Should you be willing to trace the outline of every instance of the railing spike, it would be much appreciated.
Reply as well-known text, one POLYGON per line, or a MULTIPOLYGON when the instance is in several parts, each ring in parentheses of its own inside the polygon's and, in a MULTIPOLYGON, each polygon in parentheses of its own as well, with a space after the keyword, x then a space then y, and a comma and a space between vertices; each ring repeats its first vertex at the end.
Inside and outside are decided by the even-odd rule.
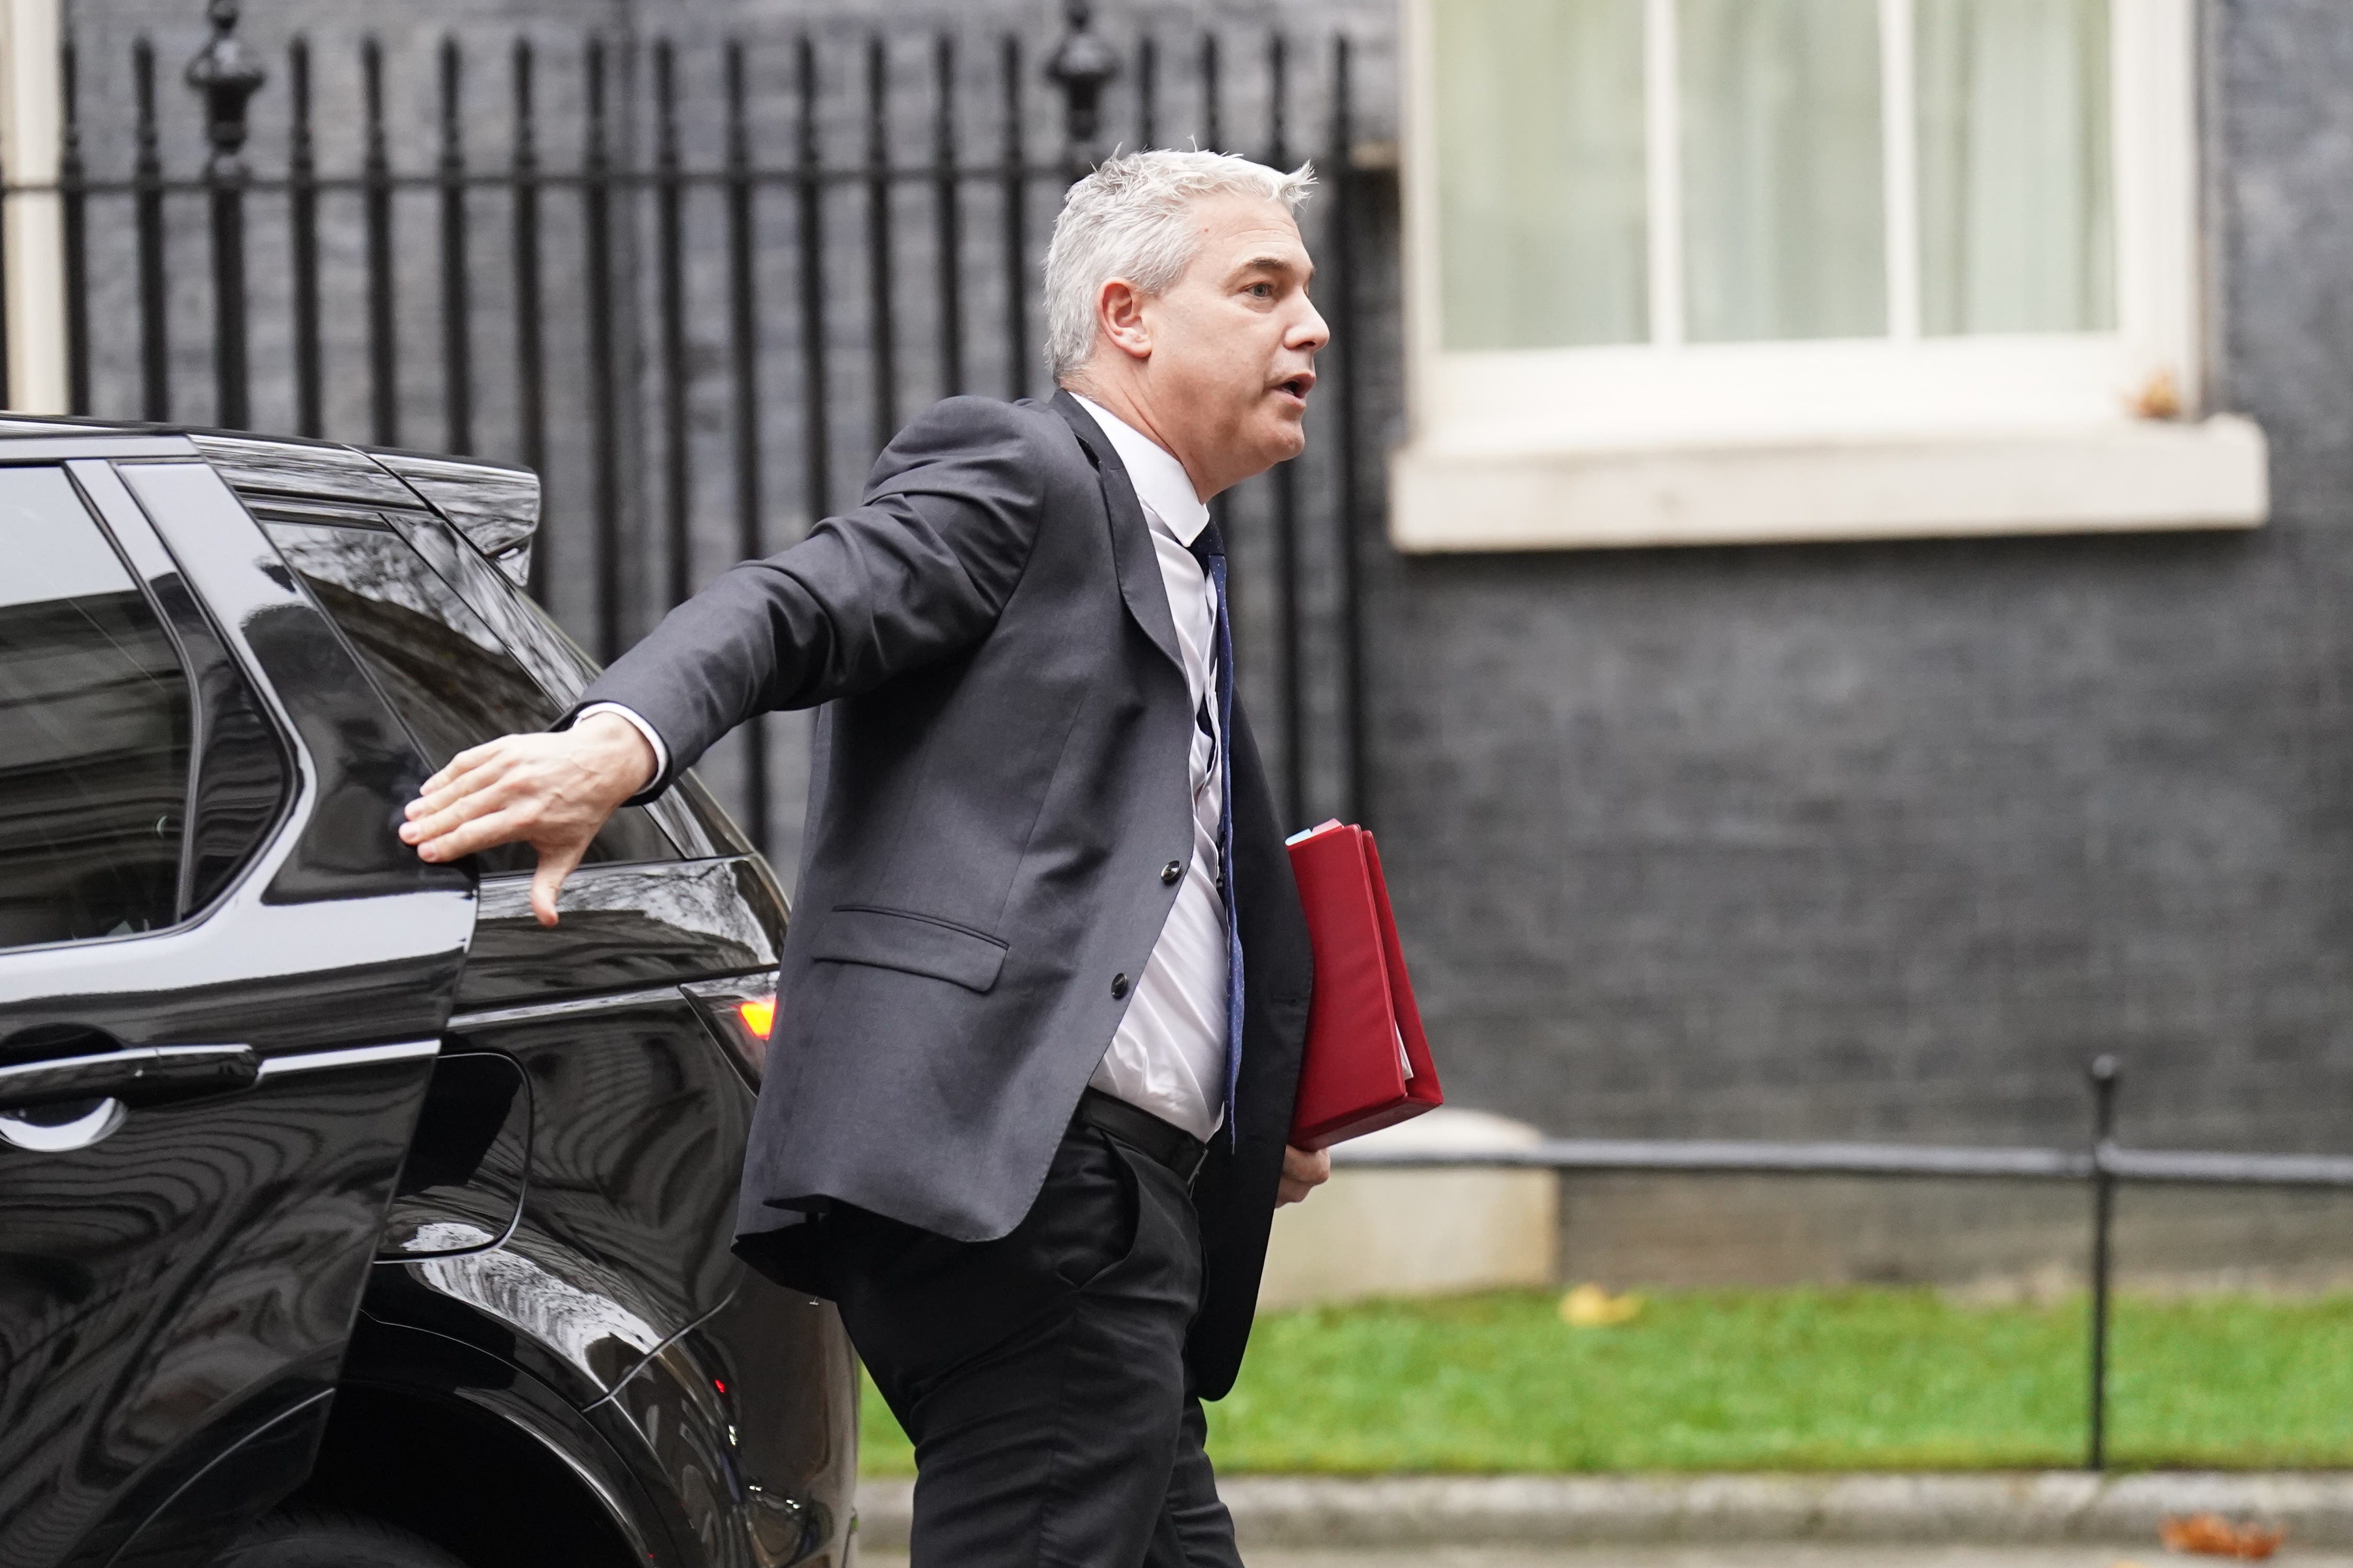
POLYGON ((1092 30, 1093 6, 1087 0, 1068 0, 1064 12, 1069 30, 1046 64, 1045 74, 1063 94, 1066 155, 1075 174, 1093 162, 1101 119, 1100 105, 1103 89, 1118 75, 1119 60, 1111 47, 1092 30))

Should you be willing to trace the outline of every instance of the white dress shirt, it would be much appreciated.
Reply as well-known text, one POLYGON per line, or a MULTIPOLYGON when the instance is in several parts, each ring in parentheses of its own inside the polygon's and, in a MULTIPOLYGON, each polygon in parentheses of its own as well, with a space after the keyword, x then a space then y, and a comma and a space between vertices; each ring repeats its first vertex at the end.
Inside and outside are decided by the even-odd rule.
MULTIPOLYGON (((1207 1141, 1222 1122, 1227 1058, 1228 931, 1219 875, 1224 746, 1194 724, 1188 781, 1194 809, 1193 853, 1170 913, 1092 1085, 1207 1141)), ((1216 587, 1189 547, 1208 522, 1209 512, 1177 458, 1092 401, 1075 398, 1103 429, 1129 474, 1147 523, 1172 615, 1194 712, 1206 712, 1213 730, 1220 722, 1214 682, 1216 587)))
MULTIPOLYGON (((1188 784, 1194 808, 1193 853, 1174 904, 1109 1047, 1090 1081, 1092 1086, 1207 1141, 1222 1123, 1227 1054, 1228 932, 1219 876, 1224 747, 1214 683, 1216 588, 1189 547, 1208 522, 1209 512, 1177 458, 1092 401, 1077 398, 1110 438, 1138 495, 1162 574, 1194 711, 1207 714, 1212 733, 1193 724, 1188 784)), ((621 703, 599 702, 582 710, 581 718, 610 710, 637 728, 654 751, 659 772, 668 767, 665 743, 646 720, 621 703)))

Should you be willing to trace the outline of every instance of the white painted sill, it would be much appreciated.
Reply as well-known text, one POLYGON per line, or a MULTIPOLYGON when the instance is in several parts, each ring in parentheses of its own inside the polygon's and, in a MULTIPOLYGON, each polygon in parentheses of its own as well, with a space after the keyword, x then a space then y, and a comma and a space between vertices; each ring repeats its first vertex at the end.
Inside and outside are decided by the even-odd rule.
POLYGON ((1814 437, 1705 445, 1556 447, 1423 437, 1392 458, 1391 536, 1398 550, 1412 553, 2148 531, 2252 528, 2266 521, 2269 504, 2265 438, 2253 422, 2232 415, 2191 421, 2116 420, 2019 432, 1887 433, 1836 438, 1814 437))

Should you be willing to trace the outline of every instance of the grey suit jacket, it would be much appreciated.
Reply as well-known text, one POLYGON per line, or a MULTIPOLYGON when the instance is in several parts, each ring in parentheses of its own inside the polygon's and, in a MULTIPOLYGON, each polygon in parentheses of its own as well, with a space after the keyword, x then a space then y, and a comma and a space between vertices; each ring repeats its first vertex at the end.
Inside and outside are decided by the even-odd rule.
MULTIPOLYGON (((964 1241, 1002 1237, 1024 1216, 1176 898, 1160 868, 1193 852, 1187 760, 1193 720, 1162 577, 1131 482, 1101 428, 1065 394, 1047 405, 950 398, 909 425, 877 460, 860 507, 818 523, 798 545, 728 571, 615 664, 583 699, 627 703, 661 732, 675 771, 756 710, 820 707, 803 867, 781 971, 779 1009, 744 1172, 737 1249, 757 1267, 799 1288, 824 1289, 823 1225, 804 1222, 843 1202, 964 1241)), ((1213 1397, 1230 1384, 1249 1329, 1295 1088, 1313 973, 1304 921, 1254 743, 1239 702, 1233 724, 1234 880, 1248 985, 1234 1137, 1219 1136, 1196 1188, 1208 1255, 1208 1295, 1188 1346, 1198 1388, 1213 1397)))

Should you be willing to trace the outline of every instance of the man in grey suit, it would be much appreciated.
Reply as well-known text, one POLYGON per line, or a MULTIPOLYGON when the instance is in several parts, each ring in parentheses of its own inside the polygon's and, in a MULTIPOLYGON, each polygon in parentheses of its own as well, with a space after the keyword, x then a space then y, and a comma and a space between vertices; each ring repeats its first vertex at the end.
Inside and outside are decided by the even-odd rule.
POLYGON ((1250 728, 1233 692, 1224 552, 1207 499, 1300 451, 1314 356, 1329 333, 1307 296, 1312 268, 1293 215, 1311 180, 1216 153, 1155 152, 1113 159, 1071 189, 1047 258, 1048 357, 1061 391, 1047 404, 950 398, 903 429, 876 463, 862 502, 776 556, 738 565, 682 606, 593 685, 569 728, 470 750, 427 784, 403 835, 434 861, 521 839, 540 849, 533 908, 552 925, 561 884, 613 809, 651 796, 733 726, 761 710, 820 707, 803 869, 779 978, 782 1003, 744 1169, 737 1251, 768 1275, 830 1298, 916 1449, 915 1564, 1239 1564, 1207 1455, 1200 1403, 1230 1388, 1247 1340, 1272 1210, 1325 1179, 1327 1158, 1285 1147, 1313 975, 1304 921, 1250 728))

